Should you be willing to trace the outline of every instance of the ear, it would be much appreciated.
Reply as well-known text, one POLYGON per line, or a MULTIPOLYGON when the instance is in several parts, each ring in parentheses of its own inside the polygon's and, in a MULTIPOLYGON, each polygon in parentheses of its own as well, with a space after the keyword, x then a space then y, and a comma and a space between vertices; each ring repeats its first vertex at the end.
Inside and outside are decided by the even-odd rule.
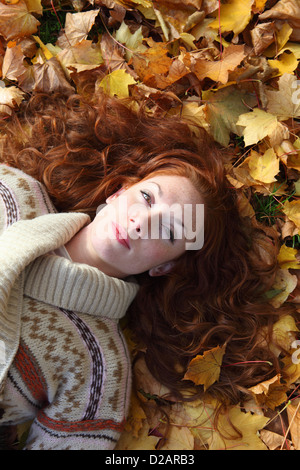
POLYGON ((118 197, 124 192, 126 191, 127 187, 125 186, 123 187, 122 187, 117 191, 111 195, 106 199, 106 203, 108 204, 118 197))
POLYGON ((166 274, 172 271, 173 268, 175 267, 176 263, 175 261, 170 261, 168 262, 167 262, 152 268, 149 271, 149 276, 154 277, 161 276, 166 274))

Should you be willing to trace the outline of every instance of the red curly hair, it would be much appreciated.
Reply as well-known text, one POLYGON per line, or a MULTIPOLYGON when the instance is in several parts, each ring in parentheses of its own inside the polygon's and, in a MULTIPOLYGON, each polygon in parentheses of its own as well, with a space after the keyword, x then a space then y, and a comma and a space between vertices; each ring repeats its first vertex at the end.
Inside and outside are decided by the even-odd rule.
MULTIPOLYGON (((205 208, 205 237, 203 249, 196 251, 188 251, 183 255, 172 272, 161 278, 150 277, 145 273, 138 276, 141 288, 129 311, 129 323, 136 336, 145 346, 147 364, 151 374, 181 398, 185 388, 190 388, 191 383, 182 380, 189 362, 194 356, 214 347, 227 344, 219 381, 209 387, 209 393, 225 403, 237 404, 251 386, 279 372, 278 360, 266 346, 259 343, 258 334, 262 327, 270 326, 280 313, 266 301, 264 294, 273 284, 276 267, 276 239, 265 237, 259 227, 255 228, 239 215, 235 193, 227 184, 221 151, 203 129, 198 129, 196 138, 187 123, 176 117, 153 116, 141 106, 137 111, 135 107, 104 96, 87 103, 77 96, 51 96, 39 94, 32 97, 21 112, 8 122, 2 122, 2 132, 7 135, 2 152, 2 161, 23 170, 44 184, 58 211, 82 211, 94 216, 97 206, 123 185, 131 184, 156 172, 188 176, 201 194, 205 208), (269 262, 263 261, 260 249, 269 252, 269 262)), ((200 385, 197 392, 203 393, 200 385)))

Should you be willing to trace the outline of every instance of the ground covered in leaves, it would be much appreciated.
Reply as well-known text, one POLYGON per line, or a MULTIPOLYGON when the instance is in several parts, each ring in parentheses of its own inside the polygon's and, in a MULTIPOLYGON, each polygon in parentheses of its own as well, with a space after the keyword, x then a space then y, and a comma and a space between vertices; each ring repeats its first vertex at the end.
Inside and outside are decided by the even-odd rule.
MULTIPOLYGON (((177 113, 205 127, 222 146, 231 147, 234 157, 226 166, 229 181, 239 194, 241 215, 263 223, 267 231, 270 226, 274 226, 280 235, 281 246, 278 256, 277 280, 269 300, 278 307, 288 300, 300 304, 300 83, 298 79, 300 52, 300 0, 123 0, 0 0, 0 110, 2 118, 8 115, 35 91, 73 91, 83 95, 101 89, 120 98, 132 96, 136 99, 148 99, 153 113, 177 113)), ((118 449, 165 449, 169 450, 216 449, 300 449, 300 403, 298 389, 300 382, 300 346, 297 322, 288 314, 274 325, 274 335, 287 353, 282 359, 284 368, 290 378, 285 384, 279 375, 252 388, 252 400, 241 406, 231 407, 228 415, 220 416, 218 428, 214 425, 214 415, 217 404, 213 400, 199 401, 187 404, 166 402, 164 398, 167 391, 150 376, 142 359, 136 362, 134 370, 136 389, 133 394, 130 415, 125 432, 118 445, 118 449)), ((187 372, 189 378, 209 389, 210 385, 218 380, 224 351, 219 347, 193 359, 187 372)), ((132 355, 136 355, 136 346, 132 345, 132 355)))

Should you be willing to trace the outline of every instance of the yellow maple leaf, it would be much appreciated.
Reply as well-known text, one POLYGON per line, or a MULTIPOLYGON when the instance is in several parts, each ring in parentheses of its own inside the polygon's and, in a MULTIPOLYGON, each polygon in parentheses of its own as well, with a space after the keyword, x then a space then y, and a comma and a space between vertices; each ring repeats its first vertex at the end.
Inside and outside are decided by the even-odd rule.
POLYGON ((264 9, 267 2, 267 0, 255 0, 255 6, 257 10, 262 11, 264 10, 262 9, 264 9))
POLYGON ((156 445, 160 438, 150 435, 149 437, 149 425, 146 420, 145 420, 139 434, 139 437, 134 437, 130 432, 124 431, 121 436, 114 450, 150 450, 154 451, 156 445))
POLYGON ((279 55, 277 59, 272 60, 268 60, 269 65, 274 69, 278 69, 279 73, 277 74, 282 75, 285 73, 291 73, 295 71, 297 69, 298 65, 298 61, 294 54, 292 52, 288 53, 289 52, 283 52, 283 53, 279 55))
POLYGON ((244 140, 246 146, 252 145, 257 143, 266 137, 272 134, 276 129, 278 124, 277 117, 260 109, 256 108, 251 112, 240 115, 237 124, 246 128, 243 131, 244 140))
POLYGON ((204 389, 205 391, 214 383, 219 379, 223 357, 225 353, 226 344, 225 346, 213 348, 211 350, 205 351, 203 355, 198 355, 190 361, 186 374, 185 372, 184 380, 189 380, 193 381, 197 385, 204 385, 204 389))
MULTIPOLYGON (((284 51, 283 49, 290 37, 293 31, 293 30, 288 23, 284 23, 281 29, 278 32, 275 27, 275 40, 273 44, 272 44, 265 50, 264 55, 267 57, 271 57, 278 56, 281 52, 285 52, 284 51)), ((273 38, 274 40, 274 35, 273 38)))
POLYGON ((169 450, 194 450, 194 439, 193 435, 191 431, 188 427, 171 426, 165 444, 159 449, 164 451, 169 450))
POLYGON ((28 8, 28 11, 31 13, 35 13, 41 15, 43 14, 43 7, 41 3, 41 0, 24 0, 28 8))
POLYGON ((197 133, 197 128, 192 126, 192 122, 204 128, 208 131, 209 131, 209 124, 206 120, 205 109, 205 105, 199 106, 198 103, 185 101, 179 108, 180 110, 181 117, 186 120, 189 121, 191 128, 196 130, 197 133))
POLYGON ((99 85, 103 89, 105 93, 109 94, 111 96, 116 96, 120 98, 125 98, 129 96, 128 86, 137 83, 132 76, 127 73, 124 69, 118 69, 105 76, 101 81, 99 85))
POLYGON ((39 45, 47 61, 53 57, 53 55, 46 45, 44 44, 38 36, 32 36, 39 45))
POLYGON ((291 274, 287 269, 279 269, 276 274, 275 282, 272 289, 280 291, 277 295, 270 300, 270 302, 275 308, 279 308, 286 300, 288 298, 289 294, 293 292, 297 285, 298 280, 296 275, 291 274))
POLYGON ((123 21, 120 26, 116 31, 114 36, 116 40, 120 43, 126 45, 125 54, 127 61, 129 60, 134 52, 144 52, 147 50, 146 46, 142 44, 143 40, 142 27, 138 29, 132 34, 127 24, 123 21))
POLYGON ((247 160, 251 177, 258 181, 265 183, 270 183, 276 181, 275 177, 279 172, 279 163, 280 161, 275 152, 271 147, 262 155, 253 150, 247 160))
POLYGON ((217 429, 213 432, 209 441, 209 450, 268 450, 259 437, 258 432, 265 427, 269 419, 263 416, 241 411, 240 406, 236 407, 232 407, 227 414, 221 415, 219 417, 217 429), (231 423, 238 430, 240 434, 236 433, 236 436, 233 435, 234 431, 228 423, 231 423))
POLYGON ((228 32, 233 31, 235 36, 242 32, 248 24, 252 16, 252 10, 253 0, 229 0, 229 2, 225 4, 221 4, 220 13, 220 22, 218 17, 210 25, 210 27, 219 30, 219 26, 222 32, 228 32))
MULTIPOLYGON (((291 315, 284 315, 274 324, 273 329, 273 337, 275 344, 287 352, 291 349, 292 345, 296 338, 296 333, 300 331, 297 327, 295 320, 291 315)), ((281 350, 277 349, 277 353, 279 354, 281 350)))
POLYGON ((300 412, 299 410, 300 404, 299 400, 297 404, 292 403, 287 406, 287 413, 289 421, 289 431, 290 431, 293 444, 296 450, 300 450, 300 412))
POLYGON ((298 253, 297 249, 290 247, 285 246, 287 245, 282 245, 280 249, 279 253, 277 257, 279 264, 282 269, 300 269, 300 263, 296 258, 297 253, 298 253))
POLYGON ((290 220, 292 220, 298 229, 298 230, 300 234, 300 200, 296 200, 291 202, 287 201, 284 202, 282 210, 287 216, 290 220))

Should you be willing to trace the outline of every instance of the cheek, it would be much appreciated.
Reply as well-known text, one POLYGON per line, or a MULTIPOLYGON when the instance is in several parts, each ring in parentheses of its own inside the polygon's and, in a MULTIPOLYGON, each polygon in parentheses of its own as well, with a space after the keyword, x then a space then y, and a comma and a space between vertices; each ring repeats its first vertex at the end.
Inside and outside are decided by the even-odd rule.
POLYGON ((144 249, 144 259, 146 263, 152 267, 159 264, 170 261, 174 259, 184 253, 184 248, 180 246, 175 247, 170 245, 169 247, 165 242, 161 242, 158 240, 154 240, 148 247, 144 249))

